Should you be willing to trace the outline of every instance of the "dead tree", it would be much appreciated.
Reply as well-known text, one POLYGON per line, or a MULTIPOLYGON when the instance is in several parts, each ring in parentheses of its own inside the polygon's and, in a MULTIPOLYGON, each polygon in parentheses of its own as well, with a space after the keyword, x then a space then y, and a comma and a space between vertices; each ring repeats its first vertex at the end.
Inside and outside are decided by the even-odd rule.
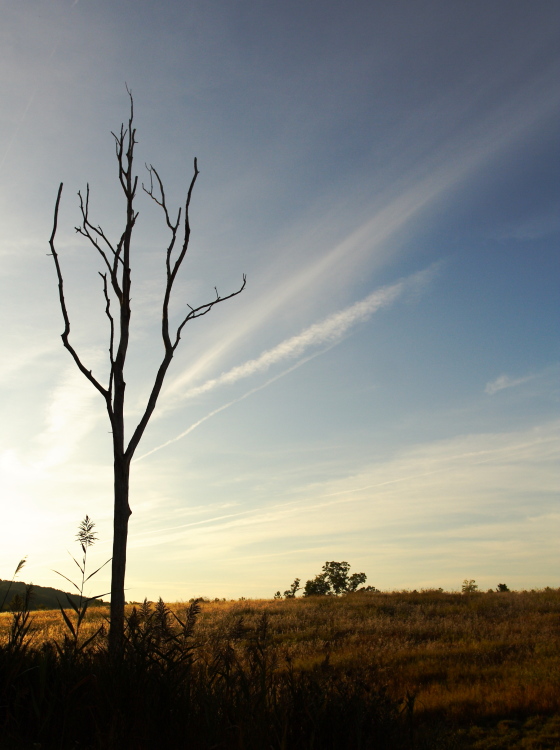
POLYGON ((189 210, 193 191, 199 172, 195 157, 194 169, 185 204, 182 228, 180 207, 175 222, 170 216, 163 184, 154 166, 148 166, 149 187, 142 186, 143 190, 160 208, 171 236, 166 251, 166 282, 162 306, 162 335, 164 352, 144 412, 126 446, 124 424, 125 389, 124 371, 129 341, 131 313, 131 240, 138 214, 134 204, 139 178, 133 174, 134 149, 137 142, 133 120, 134 112, 132 95, 129 90, 130 114, 127 128, 123 123, 118 134, 113 133, 120 183, 126 201, 126 218, 123 231, 116 243, 111 241, 100 226, 91 223, 89 211, 89 184, 85 196, 78 192, 82 223, 75 230, 88 240, 103 261, 104 273, 100 272, 106 315, 109 322, 109 369, 108 385, 103 385, 85 365, 69 340, 70 320, 65 299, 62 272, 55 246, 59 207, 63 185, 59 186, 54 212, 53 228, 49 243, 57 274, 60 304, 65 328, 61 336, 64 346, 70 353, 79 369, 103 397, 111 424, 114 460, 114 518, 109 645, 112 654, 120 650, 124 629, 124 590, 129 516, 131 512, 129 501, 129 480, 131 460, 153 412, 168 369, 179 343, 184 326, 190 321, 206 314, 217 304, 240 294, 246 284, 245 274, 240 289, 221 298, 216 288, 216 299, 190 309, 176 329, 170 332, 169 307, 173 286, 188 249, 190 235, 189 210), (117 313, 112 312, 115 302, 117 313))

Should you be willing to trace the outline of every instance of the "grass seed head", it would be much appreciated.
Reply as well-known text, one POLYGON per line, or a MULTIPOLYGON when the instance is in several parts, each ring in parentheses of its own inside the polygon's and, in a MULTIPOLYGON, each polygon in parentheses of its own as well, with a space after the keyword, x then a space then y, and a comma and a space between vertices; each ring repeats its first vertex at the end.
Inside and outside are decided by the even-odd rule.
POLYGON ((93 521, 86 515, 79 525, 76 537, 77 540, 81 545, 84 550, 93 545, 98 538, 96 533, 93 530, 95 525, 93 521))

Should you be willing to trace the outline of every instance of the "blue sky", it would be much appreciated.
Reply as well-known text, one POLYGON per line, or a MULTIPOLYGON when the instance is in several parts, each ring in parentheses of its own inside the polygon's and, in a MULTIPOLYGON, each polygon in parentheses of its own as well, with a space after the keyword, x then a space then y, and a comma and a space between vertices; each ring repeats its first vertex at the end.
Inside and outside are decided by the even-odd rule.
MULTIPOLYGON (((58 239, 75 346, 99 378, 106 377, 107 334, 97 260, 73 230, 80 218, 76 193, 90 183, 92 217, 109 233, 118 234, 123 217, 111 137, 128 114, 125 81, 133 92, 138 133, 137 172, 145 180, 144 161, 157 166, 171 205, 179 206, 186 195, 195 155, 201 168, 191 209, 192 241, 175 296, 173 315, 237 287, 246 272, 248 289, 207 316, 188 324, 155 413, 137 452, 132 472, 127 598, 266 597, 318 572, 325 560, 346 560, 380 589, 460 587, 463 578, 476 579, 482 588, 559 586, 559 285, 559 5, 555 2, 302 2, 95 0, 0 0, 0 149, 1 261, 0 454, 1 483, 0 577, 8 578, 20 557, 28 555, 26 578, 44 586, 58 584, 52 568, 72 573, 68 556, 78 522, 88 513, 97 524, 100 540, 91 555, 100 563, 110 555, 112 505, 111 444, 103 400, 77 370, 61 343, 62 321, 48 245, 57 186, 64 180, 58 239)), ((133 335, 127 373, 129 435, 137 423, 161 355, 158 332, 166 234, 156 207, 140 194, 133 272, 133 335)))

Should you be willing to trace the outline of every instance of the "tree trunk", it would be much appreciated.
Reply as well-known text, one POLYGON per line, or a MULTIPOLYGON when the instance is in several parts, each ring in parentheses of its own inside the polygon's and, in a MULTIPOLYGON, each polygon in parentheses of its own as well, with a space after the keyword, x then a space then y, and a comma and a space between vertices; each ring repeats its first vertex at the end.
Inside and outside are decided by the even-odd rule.
POLYGON ((121 652, 124 629, 124 615, 125 597, 124 592, 127 545, 128 523, 131 512, 129 504, 129 483, 130 461, 123 456, 115 456, 114 467, 114 523, 111 592, 109 643, 110 653, 114 656, 121 652))

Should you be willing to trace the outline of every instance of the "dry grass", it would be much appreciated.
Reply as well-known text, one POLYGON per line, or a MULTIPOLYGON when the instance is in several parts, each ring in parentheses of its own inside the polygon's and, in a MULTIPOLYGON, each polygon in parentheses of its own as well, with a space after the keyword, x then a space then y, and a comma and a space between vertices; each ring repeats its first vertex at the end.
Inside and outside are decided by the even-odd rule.
MULTIPOLYGON (((417 726, 440 721, 462 728, 463 741, 477 750, 528 748, 560 748, 560 589, 524 592, 481 593, 465 595, 433 591, 355 594, 340 598, 328 597, 280 600, 246 600, 235 602, 204 602, 195 630, 195 638, 202 652, 234 628, 243 639, 243 632, 254 632, 264 611, 268 617, 269 658, 277 670, 310 671, 327 660, 338 670, 366 666, 393 697, 413 696, 417 726)), ((62 638, 64 630, 59 612, 34 612, 33 643, 62 638)), ((92 610, 82 629, 84 639, 98 628, 107 612, 101 608, 92 610)), ((10 615, 0 614, 0 644, 6 637, 10 615)), ((181 615, 188 605, 179 602, 169 606, 181 615)))
POLYGON ((329 654, 331 663, 342 667, 368 662, 396 694, 415 692, 417 712, 443 712, 447 715, 470 720, 508 716, 560 712, 560 590, 545 591, 494 593, 466 595, 433 592, 356 594, 339 599, 330 597, 279 601, 269 600, 204 604, 198 628, 204 640, 236 618, 241 617, 247 625, 253 625, 264 610, 268 613, 273 642, 280 658, 288 656, 297 668, 308 669, 329 654))

